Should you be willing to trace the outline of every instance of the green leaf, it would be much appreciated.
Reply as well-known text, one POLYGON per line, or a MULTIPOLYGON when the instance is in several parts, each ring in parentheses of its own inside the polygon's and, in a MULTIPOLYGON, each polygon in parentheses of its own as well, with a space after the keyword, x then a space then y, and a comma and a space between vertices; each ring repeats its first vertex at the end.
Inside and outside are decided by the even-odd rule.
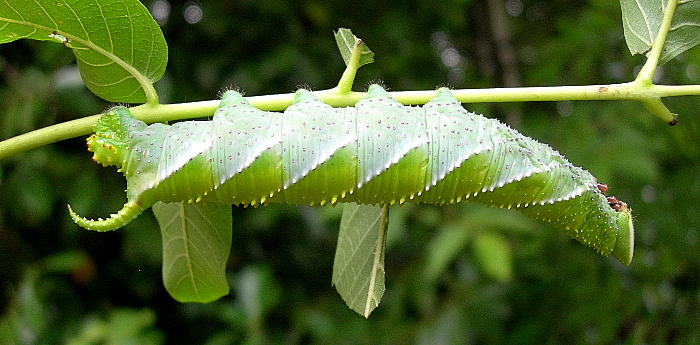
POLYGON ((355 36, 353 34, 351 30, 346 28, 339 28, 338 31, 334 32, 336 42, 346 65, 349 65, 352 58, 353 52, 357 45, 360 51, 359 63, 356 68, 374 62, 374 54, 362 40, 355 36))
POLYGON ((478 235, 474 240, 474 251, 476 258, 485 274, 495 280, 502 282, 506 282, 512 279, 513 271, 513 264, 511 248, 507 241, 501 234, 493 232, 486 232, 478 235))
MULTIPOLYGON (((475 255, 485 273, 492 278, 499 280, 507 275, 502 271, 497 273, 498 268, 492 270, 491 265, 504 269, 506 263, 500 264, 499 260, 510 261, 510 247, 504 248, 494 245, 495 251, 488 250, 482 251, 489 240, 484 240, 481 236, 488 236, 493 233, 495 228, 507 231, 526 231, 544 226, 531 219, 525 218, 518 214, 494 208, 472 207, 466 207, 461 212, 461 217, 441 227, 427 244, 424 277, 427 281, 435 281, 463 251, 468 244, 472 244, 475 249, 475 255), (475 241, 487 242, 476 245, 475 241)), ((507 246, 505 239, 501 239, 505 244, 507 246)))
POLYGON ((273 272, 270 268, 264 265, 249 265, 242 268, 236 275, 235 288, 236 300, 246 317, 250 320, 263 321, 266 315, 281 299, 283 295, 279 284, 275 279, 273 272))
POLYGON ((152 208, 160 225, 163 244, 163 279, 166 289, 173 298, 181 302, 196 302, 205 303, 213 301, 229 293, 229 289, 225 276, 226 265, 229 255, 232 242, 232 219, 230 206, 215 203, 197 204, 173 203, 166 204, 158 201, 152 208))
POLYGON ((437 232, 432 240, 427 245, 425 265, 425 279, 432 282, 442 273, 444 272, 446 268, 462 251, 471 236, 470 231, 460 224, 452 224, 444 227, 437 232))
POLYGON ((332 281, 339 293, 350 309, 366 317, 377 307, 385 290, 384 283, 384 263, 385 243, 388 214, 388 206, 372 205, 359 205, 352 202, 344 205, 334 263, 332 281))
POLYGON ((112 102, 140 103, 144 102, 157 103, 157 96, 152 84, 163 76, 167 62, 167 45, 159 27, 146 8, 138 0, 85 0, 81 1, 59 0, 5 0, 0 3, 0 43, 11 42, 21 38, 41 40, 51 40, 65 45, 73 50, 83 80, 89 89, 98 96, 112 102))
MULTIPOLYGON (((667 0, 662 2, 657 0, 620 0, 625 38, 631 54, 645 54, 652 46, 655 38, 658 33, 663 17, 663 13, 667 0)), ((672 59, 679 54, 699 44, 700 40, 700 1, 696 0, 679 1, 673 17, 672 23, 658 64, 662 64, 672 59)))

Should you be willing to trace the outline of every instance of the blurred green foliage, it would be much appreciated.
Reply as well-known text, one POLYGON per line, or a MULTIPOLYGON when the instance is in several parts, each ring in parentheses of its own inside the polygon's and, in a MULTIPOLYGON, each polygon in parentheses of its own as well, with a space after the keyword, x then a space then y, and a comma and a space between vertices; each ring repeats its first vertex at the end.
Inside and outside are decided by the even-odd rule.
MULTIPOLYGON (((637 233, 636 257, 629 268, 600 255, 542 224, 512 212, 468 204, 444 207, 413 205, 392 208, 386 251, 387 290, 378 309, 366 320, 347 308, 330 284, 340 208, 273 206, 252 209, 234 208, 233 246, 227 267, 232 294, 210 304, 180 304, 169 297, 162 284, 160 235, 154 217, 145 215, 114 233, 87 232, 71 223, 65 204, 70 203, 90 216, 104 216, 123 205, 125 181, 117 172, 92 163, 81 138, 61 142, 0 161, 0 343, 148 344, 317 343, 410 343, 691 344, 700 342, 700 126, 697 97, 667 99, 668 108, 680 115, 678 127, 669 127, 634 102, 562 102, 466 105, 468 109, 504 120, 527 135, 552 145, 576 164, 591 171, 634 210, 637 233)), ((317 90, 334 87, 344 68, 331 31, 346 26, 373 47, 376 62, 359 69, 356 89, 378 79, 394 90, 431 89, 441 84, 461 88, 615 83, 632 80, 644 58, 629 55, 623 37, 619 5, 616 1, 467 0, 379 2, 245 0, 241 1, 146 1, 161 24, 171 52, 165 76, 156 86, 164 103, 213 99, 224 88, 236 87, 251 95, 292 92, 301 84, 317 90)), ((108 106, 87 91, 77 78, 73 56, 60 44, 24 40, 0 46, 0 139, 66 120, 101 112, 108 106)), ((700 51, 696 48, 680 55, 659 69, 658 84, 700 84, 700 51)))

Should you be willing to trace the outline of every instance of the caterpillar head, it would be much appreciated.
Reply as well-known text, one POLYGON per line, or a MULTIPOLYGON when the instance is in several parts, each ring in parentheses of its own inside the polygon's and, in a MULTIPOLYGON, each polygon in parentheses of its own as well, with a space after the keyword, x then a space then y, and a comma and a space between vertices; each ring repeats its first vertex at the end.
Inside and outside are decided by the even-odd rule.
POLYGON ((94 153, 93 160, 105 166, 115 165, 120 169, 129 152, 129 140, 130 132, 137 130, 141 130, 146 127, 146 124, 133 118, 128 109, 124 107, 119 106, 111 109, 100 118, 94 127, 95 133, 87 139, 88 150, 94 153))

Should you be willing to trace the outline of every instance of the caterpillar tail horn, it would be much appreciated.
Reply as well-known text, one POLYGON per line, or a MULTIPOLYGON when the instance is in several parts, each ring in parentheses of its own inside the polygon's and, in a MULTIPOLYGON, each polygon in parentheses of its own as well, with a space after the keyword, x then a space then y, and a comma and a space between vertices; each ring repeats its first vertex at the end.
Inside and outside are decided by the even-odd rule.
POLYGON ((76 224, 86 229, 101 232, 103 232, 115 230, 127 224, 141 214, 144 210, 142 207, 135 203, 131 202, 127 202, 122 209, 116 213, 111 215, 109 219, 103 219, 93 220, 80 216, 72 210, 70 204, 68 207, 71 217, 76 224))

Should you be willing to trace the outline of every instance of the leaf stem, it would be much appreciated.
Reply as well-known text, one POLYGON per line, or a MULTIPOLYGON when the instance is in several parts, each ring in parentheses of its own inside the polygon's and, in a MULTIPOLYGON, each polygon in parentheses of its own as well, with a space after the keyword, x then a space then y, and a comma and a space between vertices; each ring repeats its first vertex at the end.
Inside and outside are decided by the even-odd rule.
POLYGON ((362 54, 361 46, 362 42, 359 38, 355 37, 355 43, 352 52, 351 56, 345 69, 341 77, 335 90, 336 94, 347 94, 352 92, 352 88, 357 71, 361 65, 360 64, 360 58, 362 54))
POLYGON ((379 212, 378 226, 376 227, 377 235, 373 251, 371 275, 366 294, 367 298, 365 302, 365 306, 363 316, 367 319, 371 313, 378 305, 380 301, 377 297, 378 294, 380 298, 385 288, 383 280, 377 281, 378 275, 380 278, 384 276, 384 264, 386 245, 386 233, 388 225, 388 203, 381 206, 381 212, 379 212), (381 293, 377 294, 377 289, 381 290, 381 293))
MULTIPOLYGON (((669 0, 665 9, 662 21, 650 51, 647 55, 647 60, 634 81, 631 83, 633 88, 635 87, 642 89, 653 87, 653 79, 669 31, 671 27, 673 16, 675 12, 677 4, 677 0, 669 0)), ((671 125, 677 124, 676 117, 661 101, 661 96, 651 97, 648 95, 643 99, 639 100, 647 110, 671 125)))
MULTIPOLYGON (((61 34, 73 41, 77 42, 97 52, 113 61, 132 76, 139 84, 143 90, 146 97, 146 104, 151 105, 157 105, 159 102, 159 98, 152 81, 139 71, 130 63, 125 61, 115 54, 105 49, 94 43, 76 36, 70 35, 72 34, 62 32, 61 34)), ((74 50, 74 54, 78 57, 83 51, 74 47, 69 47, 74 50)))
MULTIPOLYGON (((635 81, 621 84, 572 86, 503 88, 451 90, 456 98, 463 103, 496 102, 556 101, 565 100, 630 100, 642 102, 648 109, 658 115, 658 111, 671 113, 659 102, 660 97, 695 95, 700 95, 700 85, 643 85, 635 81)), ((0 159, 35 148, 74 137, 90 134, 99 114, 54 125, 23 134, 0 142, 0 159)), ((134 107, 130 109, 136 118, 148 123, 169 121, 212 116, 220 100, 161 105, 153 105, 147 104, 134 107)), ((280 94, 246 97, 253 106, 266 111, 282 111, 292 103, 295 94, 280 94)), ((366 94, 362 92, 349 92, 341 94, 334 88, 313 93, 333 107, 352 106, 366 94)), ((434 90, 402 91, 389 93, 398 101, 407 105, 424 104, 436 95, 434 90)))
POLYGON ((103 48, 97 44, 91 41, 61 30, 57 30, 50 27, 45 26, 20 20, 15 20, 7 18, 2 18, 2 22, 4 22, 31 27, 37 30, 46 32, 47 37, 53 34, 58 35, 67 41, 62 41, 66 47, 72 50, 77 58, 88 50, 92 50, 113 61, 127 72, 129 72, 142 88, 146 98, 146 104, 155 105, 159 103, 159 98, 152 81, 138 70, 130 63, 125 61, 115 54, 103 48), (72 45, 72 43, 79 43, 82 47, 72 45))
POLYGON ((667 35, 670 30, 673 17, 677 4, 677 0, 668 0, 666 8, 664 10, 664 15, 660 26, 651 49, 647 56, 647 60, 635 79, 635 82, 645 85, 650 85, 653 83, 653 79, 660 56, 663 51, 663 47, 665 43, 667 35))
POLYGON ((101 115, 95 115, 53 125, 39 129, 10 138, 0 142, 0 160, 9 156, 36 148, 63 140, 69 139, 89 133, 100 116, 101 115))

